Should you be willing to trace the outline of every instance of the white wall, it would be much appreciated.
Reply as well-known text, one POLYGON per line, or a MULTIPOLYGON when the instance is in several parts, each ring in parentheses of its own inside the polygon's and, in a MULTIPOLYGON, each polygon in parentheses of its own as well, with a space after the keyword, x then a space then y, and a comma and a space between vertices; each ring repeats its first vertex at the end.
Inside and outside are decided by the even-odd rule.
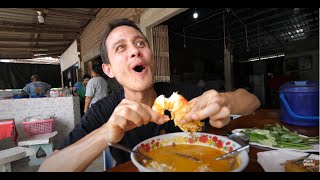
MULTIPOLYGON (((63 139, 67 137, 69 133, 79 121, 81 116, 80 111, 79 96, 71 96, 69 97, 32 98, 14 99, 9 99, 1 100, 0 107, 0 119, 14 119, 17 129, 18 135, 18 141, 24 140, 27 138, 24 131, 22 122, 26 117, 30 117, 40 115, 50 115, 54 114, 56 118, 54 125, 54 130, 59 132, 53 139, 54 146, 63 141, 63 139)), ((17 146, 13 143, 12 138, 8 138, 0 141, 0 150, 1 150, 17 146)))
POLYGON ((77 44, 76 39, 67 50, 62 54, 60 58, 61 60, 60 64, 61 68, 61 72, 65 70, 75 64, 79 62, 80 65, 80 60, 78 56, 81 53, 77 51, 77 44))

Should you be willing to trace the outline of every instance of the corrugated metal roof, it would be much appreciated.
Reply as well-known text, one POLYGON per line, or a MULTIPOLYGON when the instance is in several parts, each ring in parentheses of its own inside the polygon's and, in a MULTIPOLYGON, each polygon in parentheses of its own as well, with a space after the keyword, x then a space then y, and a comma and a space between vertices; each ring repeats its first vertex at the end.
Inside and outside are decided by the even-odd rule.
POLYGON ((71 44, 74 40, 78 38, 79 34, 83 29, 96 15, 100 8, 0 8, 0 58, 10 59, 19 58, 31 58, 40 52, 44 54, 49 54, 56 57, 61 55, 71 44), (39 10, 44 18, 44 23, 40 23, 38 20, 39 10))
POLYGON ((185 38, 185 42, 190 45, 192 40, 196 41, 209 42, 207 46, 216 57, 213 59, 220 59, 223 57, 224 35, 231 46, 234 55, 238 61, 246 60, 251 57, 255 57, 262 55, 274 54, 283 52, 293 46, 297 41, 302 40, 319 39, 319 8, 196 8, 198 9, 191 8, 186 11, 174 17, 163 23, 169 25, 169 35, 173 38, 185 38), (199 14, 199 19, 194 19, 192 15, 196 9, 199 14))

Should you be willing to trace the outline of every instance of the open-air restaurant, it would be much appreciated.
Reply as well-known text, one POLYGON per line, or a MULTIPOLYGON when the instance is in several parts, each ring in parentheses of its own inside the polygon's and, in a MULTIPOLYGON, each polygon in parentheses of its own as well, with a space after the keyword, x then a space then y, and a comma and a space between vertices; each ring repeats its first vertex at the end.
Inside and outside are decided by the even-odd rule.
POLYGON ((0 172, 209 172, 320 172, 319 163, 319 8, 0 8, 0 172))

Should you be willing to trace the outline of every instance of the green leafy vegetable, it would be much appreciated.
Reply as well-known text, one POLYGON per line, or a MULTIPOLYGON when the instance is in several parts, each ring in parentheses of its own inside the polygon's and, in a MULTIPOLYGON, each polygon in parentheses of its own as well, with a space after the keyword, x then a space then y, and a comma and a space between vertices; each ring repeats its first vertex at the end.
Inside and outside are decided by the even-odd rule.
POLYGON ((283 126, 282 126, 278 124, 274 125, 268 124, 262 128, 258 129, 258 128, 247 129, 241 132, 248 134, 251 142, 255 142, 264 145, 281 148, 290 148, 303 150, 312 149, 312 144, 319 144, 319 136, 313 137, 305 137, 300 135, 296 132, 291 131, 283 126))

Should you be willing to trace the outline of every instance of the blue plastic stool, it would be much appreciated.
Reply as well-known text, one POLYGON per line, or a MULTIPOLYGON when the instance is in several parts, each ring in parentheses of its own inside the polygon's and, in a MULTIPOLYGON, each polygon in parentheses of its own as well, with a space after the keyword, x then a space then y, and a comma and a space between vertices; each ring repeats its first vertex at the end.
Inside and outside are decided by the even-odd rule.
POLYGON ((104 171, 106 171, 108 169, 112 168, 114 166, 113 163, 113 158, 112 156, 109 148, 108 148, 104 150, 103 153, 104 167, 104 171))

